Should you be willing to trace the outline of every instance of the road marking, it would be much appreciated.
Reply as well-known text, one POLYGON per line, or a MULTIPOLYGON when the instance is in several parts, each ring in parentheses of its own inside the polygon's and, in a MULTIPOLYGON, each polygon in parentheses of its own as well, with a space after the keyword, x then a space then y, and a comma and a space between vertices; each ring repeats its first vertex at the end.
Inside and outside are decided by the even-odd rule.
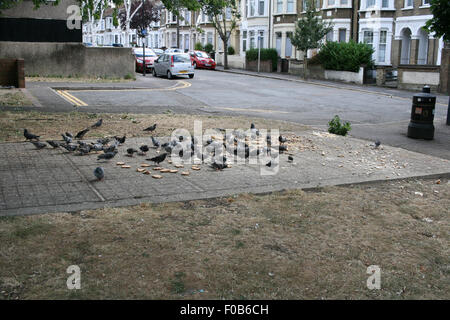
POLYGON ((86 103, 72 95, 71 94, 64 90, 56 90, 57 93, 67 101, 77 106, 88 106, 86 103))

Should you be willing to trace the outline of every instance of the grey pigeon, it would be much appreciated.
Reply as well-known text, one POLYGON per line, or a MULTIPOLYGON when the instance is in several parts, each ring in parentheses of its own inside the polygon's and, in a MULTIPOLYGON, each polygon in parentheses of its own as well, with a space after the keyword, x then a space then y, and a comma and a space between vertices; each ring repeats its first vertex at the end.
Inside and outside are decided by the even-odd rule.
POLYGON ((61 144, 57 141, 49 140, 45 141, 51 146, 54 148, 58 148, 60 145, 61 144))
POLYGON ((97 167, 94 171, 94 175, 96 176, 97 180, 102 180, 104 177, 104 169, 101 167, 97 167))
POLYGON ((47 145, 45 143, 38 141, 31 141, 36 148, 39 149, 45 148, 47 145))
POLYGON ((94 144, 91 146, 94 151, 102 151, 103 149, 103 145, 101 143, 98 143, 94 144))
POLYGON ((381 144, 382 143, 378 140, 374 142, 375 149, 376 148, 378 148, 381 144))
POLYGON ((108 138, 101 138, 97 140, 97 142, 103 145, 107 144, 108 142, 109 144, 110 139, 108 138))
POLYGON ((291 163, 294 159, 293 156, 289 155, 288 158, 288 159, 291 163))
POLYGON ((155 130, 157 125, 156 123, 154 124, 153 125, 149 127, 144 129, 143 131, 147 131, 151 132, 155 130))
POLYGON ((117 151, 112 151, 114 152, 109 152, 99 155, 97 159, 99 160, 102 159, 108 160, 114 158, 117 153, 117 151))
POLYGON ((101 126, 103 121, 103 119, 99 119, 95 124, 90 127, 93 128, 97 128, 101 126))
POLYGON ((117 140, 115 143, 109 146, 104 146, 103 150, 104 150, 105 153, 112 152, 116 151, 118 143, 117 140))
POLYGON ((287 146, 285 145, 280 145, 279 148, 279 152, 281 153, 285 151, 287 151, 287 146))
POLYGON ((279 141, 280 143, 284 143, 287 142, 287 138, 282 136, 281 134, 279 137, 279 141))
POLYGON ((153 145, 153 146, 157 148, 160 146, 160 142, 155 138, 153 136, 151 137, 153 145))
POLYGON ((26 129, 24 129, 24 135, 27 141, 28 140, 33 140, 31 139, 39 140, 39 138, 40 136, 35 135, 30 132, 26 129))
POLYGON ((73 144, 66 144, 64 145, 64 144, 60 146, 66 149, 66 150, 70 152, 74 152, 78 147, 77 145, 73 144))
POLYGON ((88 145, 81 145, 78 149, 78 151, 80 152, 80 156, 81 155, 89 154, 91 150, 91 147, 88 145))
POLYGON ((91 130, 88 128, 85 129, 77 133, 77 136, 76 134, 75 139, 82 139, 87 132, 91 130))
POLYGON ((73 138, 73 137, 72 133, 68 132, 66 132, 65 135, 71 138, 73 138))
POLYGON ((64 141, 68 144, 72 143, 72 139, 71 137, 67 135, 61 134, 62 137, 64 141))

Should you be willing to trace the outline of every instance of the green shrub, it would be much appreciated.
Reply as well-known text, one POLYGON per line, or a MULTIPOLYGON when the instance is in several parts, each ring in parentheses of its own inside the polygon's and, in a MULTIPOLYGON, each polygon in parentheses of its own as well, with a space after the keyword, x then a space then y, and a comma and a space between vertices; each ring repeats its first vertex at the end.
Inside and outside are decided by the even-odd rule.
POLYGON ((351 126, 349 122, 344 122, 346 123, 342 124, 340 119, 339 116, 336 115, 328 124, 328 132, 339 135, 345 136, 351 130, 351 126))
POLYGON ((227 49, 227 54, 230 55, 234 55, 235 53, 235 49, 231 46, 230 45, 227 49))
MULTIPOLYGON (((277 68, 278 53, 277 53, 276 49, 272 48, 267 49, 263 48, 261 49, 260 50, 260 59, 261 61, 270 60, 272 61, 272 70, 276 70, 277 68)), ((246 51, 246 60, 249 61, 257 61, 258 59, 258 51, 257 47, 252 49, 246 51)))
POLYGON ((211 53, 213 50, 213 45, 211 43, 207 43, 204 47, 204 51, 208 53, 211 53))
POLYGON ((196 49, 194 50, 202 51, 203 49, 203 47, 201 43, 199 42, 196 43, 194 48, 196 49))
POLYGON ((369 45, 364 43, 357 43, 351 40, 350 42, 327 42, 321 49, 319 53, 319 59, 324 68, 330 70, 345 71, 358 72, 361 66, 372 67, 374 63, 372 59, 373 48, 369 45))

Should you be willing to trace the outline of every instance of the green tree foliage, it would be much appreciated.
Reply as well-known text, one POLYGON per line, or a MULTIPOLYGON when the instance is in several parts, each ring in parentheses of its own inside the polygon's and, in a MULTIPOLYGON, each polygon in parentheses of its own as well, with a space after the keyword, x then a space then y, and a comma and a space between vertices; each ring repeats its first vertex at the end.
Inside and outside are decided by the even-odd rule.
MULTIPOLYGON (((2 11, 2 10, 11 8, 24 0, 1 0, 0 3, 0 15, 2 11)), ((49 2, 46 0, 32 0, 36 9, 40 7, 43 4, 49 4, 56 5, 58 4, 60 0, 56 0, 55 2, 49 2)))
POLYGON ((199 3, 203 12, 210 17, 211 17, 212 23, 223 43, 224 53, 224 69, 228 69, 228 42, 234 29, 237 27, 237 22, 240 18, 240 15, 237 0, 198 0, 199 3))
POLYGON ((433 18, 427 21, 426 24, 425 29, 436 34, 437 37, 443 37, 446 42, 450 41, 450 0, 431 0, 430 4, 431 6, 430 8, 433 15, 433 18))
POLYGON ((230 55, 234 55, 235 53, 235 49, 231 46, 229 46, 227 50, 227 54, 230 55))
MULTIPOLYGON (((271 60, 272 62, 272 70, 276 70, 277 66, 278 56, 276 49, 270 48, 267 49, 263 48, 261 49, 260 50, 260 60, 262 61, 271 60)), ((249 61, 254 61, 258 60, 258 51, 257 47, 252 49, 246 51, 246 60, 249 61)))
POLYGON ((291 42, 294 47, 298 50, 303 51, 304 73, 304 77, 307 78, 307 50, 317 48, 320 46, 320 41, 325 37, 328 32, 332 30, 332 23, 324 22, 319 18, 312 2, 309 2, 307 9, 302 19, 298 20, 293 36, 291 38, 291 42))
POLYGON ((195 50, 202 51, 203 49, 203 47, 201 43, 199 42, 198 41, 195 45, 195 50))
POLYGON ((319 55, 320 61, 324 68, 330 70, 345 71, 358 72, 361 66, 365 66, 369 67, 373 66, 372 55, 374 51, 370 45, 363 43, 357 43, 352 40, 349 42, 328 42, 322 46, 319 55))
POLYGON ((211 43, 207 43, 204 47, 204 51, 208 53, 211 53, 213 50, 213 45, 211 43))

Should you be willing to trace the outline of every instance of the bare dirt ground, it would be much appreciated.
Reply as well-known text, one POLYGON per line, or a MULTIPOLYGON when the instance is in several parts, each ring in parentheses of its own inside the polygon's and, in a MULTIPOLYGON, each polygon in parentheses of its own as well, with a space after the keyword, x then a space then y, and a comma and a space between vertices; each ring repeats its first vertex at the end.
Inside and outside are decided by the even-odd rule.
POLYGON ((129 75, 131 76, 127 79, 121 78, 91 78, 69 77, 48 77, 38 76, 30 77, 26 77, 26 82, 72 82, 95 83, 108 83, 123 82, 132 81, 136 80, 134 75, 129 75))
POLYGON ((450 185, 448 180, 420 179, 341 187, 332 187, 310 191, 293 191, 261 195, 242 194, 234 197, 163 204, 144 204, 132 207, 83 211, 75 214, 61 213, 0 219, 0 298, 5 299, 62 299, 71 298, 94 299, 358 299, 449 299, 450 251, 449 231, 450 185), (371 264, 381 267, 381 290, 368 290, 366 270, 371 264), (81 269, 81 290, 68 290, 66 268, 77 264, 81 269))
POLYGON ((193 133, 194 120, 201 120, 203 128, 240 128, 249 129, 251 121, 255 123, 257 127, 269 129, 278 129, 282 131, 304 131, 307 127, 297 124, 283 121, 259 119, 255 120, 243 117, 207 116, 174 114, 169 111, 165 113, 152 115, 138 114, 97 114, 77 112, 65 113, 55 113, 8 111, 0 111, 0 142, 7 142, 24 141, 23 129, 26 128, 33 133, 41 136, 41 140, 52 139, 61 140, 61 133, 69 131, 74 134, 95 123, 99 118, 103 118, 103 124, 100 128, 90 131, 84 138, 89 139, 116 135, 120 136, 125 135, 129 138, 134 137, 143 137, 152 135, 159 136, 170 136, 175 129, 184 128, 193 133), (147 133, 142 130, 153 124, 157 122, 157 129, 152 133, 147 133))

